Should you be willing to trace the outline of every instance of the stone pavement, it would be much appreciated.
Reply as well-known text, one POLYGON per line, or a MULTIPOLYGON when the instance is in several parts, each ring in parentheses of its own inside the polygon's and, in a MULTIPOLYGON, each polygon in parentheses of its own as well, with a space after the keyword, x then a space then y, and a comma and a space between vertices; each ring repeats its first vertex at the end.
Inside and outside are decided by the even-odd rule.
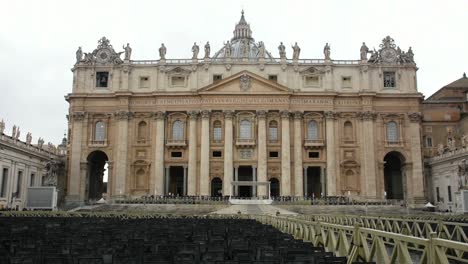
POLYGON ((247 205, 233 205, 211 213, 212 214, 238 214, 239 210, 242 214, 263 215, 274 215, 278 212, 282 215, 297 215, 297 213, 282 209, 272 205, 249 204, 245 204, 247 205))

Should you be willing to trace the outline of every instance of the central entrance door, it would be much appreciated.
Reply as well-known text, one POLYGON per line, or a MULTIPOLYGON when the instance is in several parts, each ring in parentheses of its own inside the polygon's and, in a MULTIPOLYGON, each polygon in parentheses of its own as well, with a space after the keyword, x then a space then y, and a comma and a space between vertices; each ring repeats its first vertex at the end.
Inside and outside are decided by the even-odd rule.
MULTIPOLYGON (((239 166, 238 173, 238 181, 247 181, 252 182, 253 180, 253 168, 250 166, 239 166)), ((253 195, 253 187, 251 186, 245 186, 239 185, 239 194, 237 194, 241 197, 252 197, 253 195)))
POLYGON ((169 181, 169 187, 168 192, 176 196, 184 196, 184 167, 180 166, 171 166, 170 168, 169 181))
POLYGON ((307 188, 306 195, 310 197, 320 198, 321 196, 321 172, 320 167, 308 167, 307 170, 307 188))

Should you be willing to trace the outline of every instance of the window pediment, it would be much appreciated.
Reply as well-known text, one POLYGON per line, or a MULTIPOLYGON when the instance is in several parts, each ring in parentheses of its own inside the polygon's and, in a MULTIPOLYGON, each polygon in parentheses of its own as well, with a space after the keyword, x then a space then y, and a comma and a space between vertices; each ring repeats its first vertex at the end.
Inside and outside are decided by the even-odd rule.
POLYGON ((166 74, 170 74, 172 76, 188 76, 192 71, 189 69, 182 67, 175 67, 166 70, 166 74))

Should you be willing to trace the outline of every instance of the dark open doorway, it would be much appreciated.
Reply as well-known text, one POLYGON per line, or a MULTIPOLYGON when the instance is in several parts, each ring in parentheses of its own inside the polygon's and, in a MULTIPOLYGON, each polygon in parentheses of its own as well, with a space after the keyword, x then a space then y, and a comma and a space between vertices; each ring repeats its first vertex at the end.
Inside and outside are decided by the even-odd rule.
POLYGON ((385 165, 384 166, 384 181, 386 196, 387 199, 404 199, 403 182, 403 168, 404 158, 401 153, 393 151, 387 154, 384 158, 385 165))
POLYGON ((310 197, 321 198, 322 189, 321 182, 321 168, 319 167, 307 167, 306 190, 306 196, 310 197))
POLYGON ((184 196, 184 167, 180 166, 171 166, 169 170, 169 186, 168 191, 171 195, 180 196, 184 196))
MULTIPOLYGON (((249 182, 253 181, 253 168, 250 166, 239 166, 238 171, 238 181, 249 181, 249 182)), ((239 190, 238 196, 243 197, 252 197, 253 195, 253 187, 251 186, 244 186, 240 185, 238 190, 239 190)))
POLYGON ((107 182, 104 182, 105 167, 108 161, 108 157, 104 152, 100 151, 93 151, 88 155, 87 159, 88 165, 88 169, 86 185, 86 191, 85 196, 88 201, 96 201, 102 198, 104 193, 107 193, 107 182))

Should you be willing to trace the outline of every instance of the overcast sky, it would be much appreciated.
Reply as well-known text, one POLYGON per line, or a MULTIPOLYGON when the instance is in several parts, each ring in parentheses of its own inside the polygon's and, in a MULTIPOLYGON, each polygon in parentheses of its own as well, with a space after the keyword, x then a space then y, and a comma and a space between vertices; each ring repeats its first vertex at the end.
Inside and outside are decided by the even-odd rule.
POLYGON ((359 59, 359 48, 364 40, 370 49, 377 48, 385 36, 390 35, 405 52, 411 45, 419 68, 418 77, 419 90, 427 97, 443 86, 461 77, 464 71, 468 71, 468 0, 423 1, 393 0, 326 0, 283 0, 279 1, 273 0, 215 0, 115 1, 17 0, 13 1, 1 0, 0 23, 0 119, 4 119, 7 125, 6 134, 10 135, 13 124, 21 127, 21 139, 25 141, 25 136, 28 131, 32 132, 34 143, 40 137, 58 144, 67 128, 66 116, 68 104, 63 98, 72 89, 72 71, 77 47, 82 46, 84 52, 90 52, 96 48, 98 39, 105 35, 118 52, 123 44, 129 42, 133 50, 131 59, 158 59, 157 50, 162 42, 167 46, 167 58, 191 58, 191 47, 194 41, 202 45, 209 40, 213 53, 221 48, 223 42, 231 38, 235 23, 239 21, 241 9, 245 10, 246 20, 251 26, 255 40, 264 42, 266 47, 274 56, 278 56, 277 47, 280 41, 286 43, 288 58, 292 53, 290 45, 297 41, 301 49, 301 58, 323 58, 323 45, 330 42, 332 59, 359 59))

